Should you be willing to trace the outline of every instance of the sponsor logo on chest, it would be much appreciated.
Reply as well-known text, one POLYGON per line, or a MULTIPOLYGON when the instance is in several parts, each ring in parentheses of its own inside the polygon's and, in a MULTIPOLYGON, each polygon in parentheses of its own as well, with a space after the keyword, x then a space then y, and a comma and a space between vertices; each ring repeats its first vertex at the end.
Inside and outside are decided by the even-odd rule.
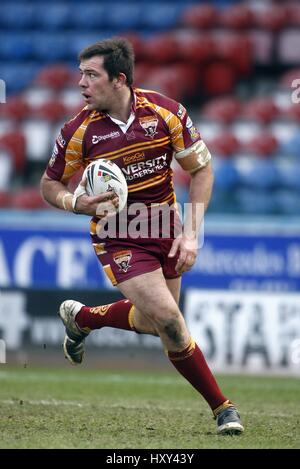
POLYGON ((96 144, 100 142, 101 141, 105 141, 109 139, 113 139, 118 137, 120 136, 120 132, 118 131, 113 131, 109 133, 104 135, 93 135, 92 138, 92 144, 96 144))

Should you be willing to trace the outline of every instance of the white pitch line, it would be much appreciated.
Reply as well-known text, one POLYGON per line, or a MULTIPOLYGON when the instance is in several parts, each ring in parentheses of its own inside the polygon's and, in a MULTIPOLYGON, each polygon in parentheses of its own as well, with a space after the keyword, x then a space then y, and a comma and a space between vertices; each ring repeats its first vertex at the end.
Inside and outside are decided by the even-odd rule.
POLYGON ((53 399, 49 400, 35 400, 29 399, 31 400, 23 399, 25 400, 19 399, 3 399, 5 400, 0 400, 0 404, 7 405, 24 405, 29 404, 33 405, 52 406, 71 406, 82 407, 86 405, 75 401, 66 401, 53 399))
POLYGON ((53 373, 43 373, 22 371, 22 376, 20 373, 13 371, 0 371, 0 380, 8 380, 20 382, 32 381, 45 382, 77 382, 110 383, 116 383, 139 384, 141 385, 150 384, 171 386, 176 385, 186 385, 185 381, 179 377, 174 376, 174 378, 170 377, 150 377, 145 376, 141 377, 137 376, 127 376, 118 374, 93 376, 84 374, 80 375, 69 375, 65 374, 60 376, 53 373))

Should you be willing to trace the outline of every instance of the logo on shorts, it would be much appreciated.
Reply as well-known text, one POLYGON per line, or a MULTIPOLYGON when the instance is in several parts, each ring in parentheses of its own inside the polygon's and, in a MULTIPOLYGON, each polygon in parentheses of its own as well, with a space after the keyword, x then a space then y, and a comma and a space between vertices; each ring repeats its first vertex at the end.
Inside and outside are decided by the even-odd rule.
POLYGON ((113 256, 114 261, 118 266, 120 271, 124 272, 126 273, 131 266, 129 263, 132 257, 132 252, 129 250, 124 250, 122 251, 116 252, 113 256))
POLYGON ((152 116, 147 116, 139 119, 139 122, 141 126, 145 131, 145 136, 153 139, 154 137, 158 132, 156 131, 158 123, 158 119, 152 116))

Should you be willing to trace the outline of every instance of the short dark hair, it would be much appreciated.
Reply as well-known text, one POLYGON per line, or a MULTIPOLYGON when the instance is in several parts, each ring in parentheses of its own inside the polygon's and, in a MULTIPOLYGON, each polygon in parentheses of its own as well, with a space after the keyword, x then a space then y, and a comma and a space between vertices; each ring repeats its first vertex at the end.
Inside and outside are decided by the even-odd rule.
POLYGON ((132 44, 127 39, 119 37, 113 37, 113 38, 100 41, 85 48, 79 53, 79 59, 80 61, 88 59, 95 56, 104 56, 103 67, 107 72, 110 80, 119 76, 119 73, 124 73, 127 79, 126 83, 129 87, 133 82, 134 58, 134 52, 132 44))

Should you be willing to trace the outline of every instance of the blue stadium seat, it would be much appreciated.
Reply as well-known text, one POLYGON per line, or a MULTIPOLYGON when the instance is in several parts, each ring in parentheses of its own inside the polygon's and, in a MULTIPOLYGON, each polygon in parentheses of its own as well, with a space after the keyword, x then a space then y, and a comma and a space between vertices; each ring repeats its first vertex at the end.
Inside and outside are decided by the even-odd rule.
POLYGON ((70 12, 69 21, 70 27, 73 29, 77 29, 81 31, 89 31, 92 29, 105 29, 107 25, 106 18, 107 12, 109 7, 102 3, 94 3, 86 2, 83 9, 75 4, 70 12))
POLYGON ((23 63, 11 64, 6 64, 1 66, 1 78, 5 81, 7 93, 10 94, 18 92, 22 90, 30 84, 33 80, 37 73, 39 66, 34 62, 21 62, 23 63))
POLYGON ((34 36, 34 43, 33 50, 34 56, 39 63, 50 63, 55 62, 62 61, 69 57, 70 39, 68 34, 52 34, 46 33, 42 34, 40 33, 35 35, 34 36))
POLYGON ((143 10, 143 21, 141 25, 144 29, 145 28, 150 31, 163 30, 172 28, 178 25, 179 23, 182 12, 184 10, 184 6, 180 4, 173 5, 166 3, 162 3, 156 4, 155 9, 152 3, 147 3, 143 10))
POLYGON ((239 182, 239 175, 232 160, 233 159, 222 159, 214 156, 213 160, 214 174, 214 187, 219 190, 232 190, 236 187, 239 182))
POLYGON ((35 24, 35 5, 32 3, 6 2, 1 2, 0 7, 0 26, 1 30, 24 30, 31 29, 35 24))
POLYGON ((299 190, 298 195, 300 199, 300 171, 299 162, 288 159, 283 159, 279 157, 277 167, 278 173, 279 175, 280 185, 284 188, 292 190, 299 190))
POLYGON ((61 3, 53 3, 47 2, 47 6, 45 8, 45 4, 38 4, 35 9, 35 16, 36 22, 40 30, 54 30, 61 31, 61 29, 69 26, 69 19, 72 7, 71 4, 61 3))
POLYGON ((0 58, 5 59, 11 61, 20 61, 28 59, 33 56, 33 40, 31 35, 18 33, 11 33, 1 34, 0 39, 0 58))
POLYGON ((246 214, 274 214, 278 213, 278 209, 277 202, 274 196, 271 191, 265 190, 255 190, 246 188, 242 188, 236 192, 236 196, 238 203, 239 207, 239 211, 246 214))
POLYGON ((282 153, 291 156, 295 157, 300 158, 300 132, 299 130, 294 133, 294 134, 288 141, 284 142, 281 143, 279 149, 279 153, 282 153))
POLYGON ((274 198, 276 202, 279 213, 287 215, 300 215, 300 201, 299 192, 292 191, 286 190, 280 190, 278 191, 277 191, 274 198))
POLYGON ((251 156, 245 157, 246 156, 235 158, 235 166, 239 176, 240 183, 246 187, 251 188, 257 190, 268 190, 276 187, 276 185, 280 184, 280 180, 277 168, 272 158, 263 159, 254 157, 250 155, 251 156))
POLYGON ((107 8, 106 15, 107 27, 113 30, 120 31, 126 31, 135 30, 140 28, 142 19, 144 15, 144 6, 137 2, 125 2, 123 3, 114 3, 114 8, 107 8))

